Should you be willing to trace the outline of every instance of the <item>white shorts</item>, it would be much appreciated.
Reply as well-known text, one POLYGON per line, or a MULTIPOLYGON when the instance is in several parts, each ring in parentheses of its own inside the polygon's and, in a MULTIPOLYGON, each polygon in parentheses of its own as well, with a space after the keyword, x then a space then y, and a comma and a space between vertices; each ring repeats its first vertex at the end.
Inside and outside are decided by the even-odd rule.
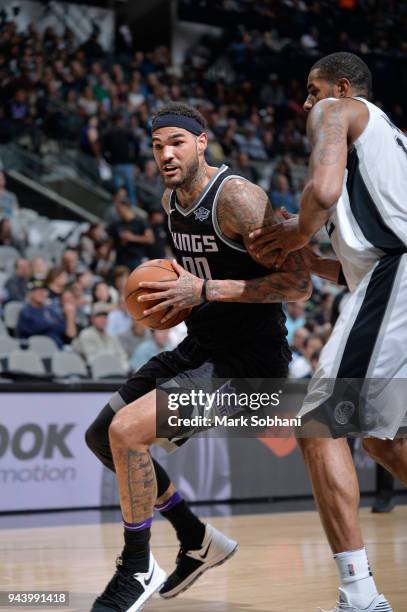
POLYGON ((327 343, 321 353, 317 369, 309 384, 308 391, 299 414, 303 419, 303 423, 314 418, 327 424, 332 436, 359 435, 393 439, 400 427, 407 427, 407 254, 384 256, 363 279, 359 285, 350 296, 339 318, 327 343))

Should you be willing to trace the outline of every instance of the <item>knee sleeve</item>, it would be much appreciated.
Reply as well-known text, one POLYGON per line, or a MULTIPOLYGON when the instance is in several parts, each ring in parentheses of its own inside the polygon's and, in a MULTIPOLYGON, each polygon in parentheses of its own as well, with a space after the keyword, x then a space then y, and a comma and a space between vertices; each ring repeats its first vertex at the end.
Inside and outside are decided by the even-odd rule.
POLYGON ((108 403, 98 415, 94 422, 90 425, 85 434, 85 439, 86 443, 90 449, 108 469, 115 471, 109 440, 109 427, 115 414, 115 413, 108 403))

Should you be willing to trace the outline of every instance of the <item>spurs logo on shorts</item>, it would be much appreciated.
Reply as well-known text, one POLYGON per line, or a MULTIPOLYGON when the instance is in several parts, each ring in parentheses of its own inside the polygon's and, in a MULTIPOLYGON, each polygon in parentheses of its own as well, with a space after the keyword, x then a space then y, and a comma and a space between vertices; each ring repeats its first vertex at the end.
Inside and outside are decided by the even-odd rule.
POLYGON ((346 425, 350 420, 355 411, 355 406, 352 402, 348 401, 344 401, 337 404, 334 410, 334 418, 336 422, 340 425, 346 425))

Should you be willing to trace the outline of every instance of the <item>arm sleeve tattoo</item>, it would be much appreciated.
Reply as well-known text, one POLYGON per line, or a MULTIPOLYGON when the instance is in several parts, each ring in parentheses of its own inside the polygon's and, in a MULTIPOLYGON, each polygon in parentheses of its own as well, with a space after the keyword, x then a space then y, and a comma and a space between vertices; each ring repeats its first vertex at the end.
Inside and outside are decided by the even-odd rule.
MULTIPOLYGON (((271 273, 260 278, 238 281, 228 280, 216 281, 209 281, 207 291, 209 300, 252 302, 264 303, 273 302, 294 301, 310 297, 311 285, 309 274, 299 251, 290 254, 281 270, 275 271, 271 269, 271 273)), ((276 217, 269 200, 264 190, 248 181, 243 179, 231 179, 225 186, 221 194, 217 210, 218 220, 221 230, 226 236, 236 240, 241 240, 250 255, 249 244, 249 233, 256 228, 276 223, 276 217)), ((255 260, 259 264, 268 267, 267 261, 255 260)))

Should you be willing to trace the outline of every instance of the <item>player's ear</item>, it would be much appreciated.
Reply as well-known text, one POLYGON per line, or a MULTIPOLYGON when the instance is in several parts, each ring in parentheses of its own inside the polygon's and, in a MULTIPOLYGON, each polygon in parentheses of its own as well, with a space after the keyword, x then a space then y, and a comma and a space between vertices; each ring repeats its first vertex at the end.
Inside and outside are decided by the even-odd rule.
POLYGON ((203 154, 207 147, 208 141, 208 136, 206 132, 204 132, 198 136, 197 137, 197 145, 198 155, 199 155, 203 154))
POLYGON ((336 82, 335 87, 335 97, 342 98, 351 96, 351 85, 348 79, 346 78, 341 78, 336 82))

